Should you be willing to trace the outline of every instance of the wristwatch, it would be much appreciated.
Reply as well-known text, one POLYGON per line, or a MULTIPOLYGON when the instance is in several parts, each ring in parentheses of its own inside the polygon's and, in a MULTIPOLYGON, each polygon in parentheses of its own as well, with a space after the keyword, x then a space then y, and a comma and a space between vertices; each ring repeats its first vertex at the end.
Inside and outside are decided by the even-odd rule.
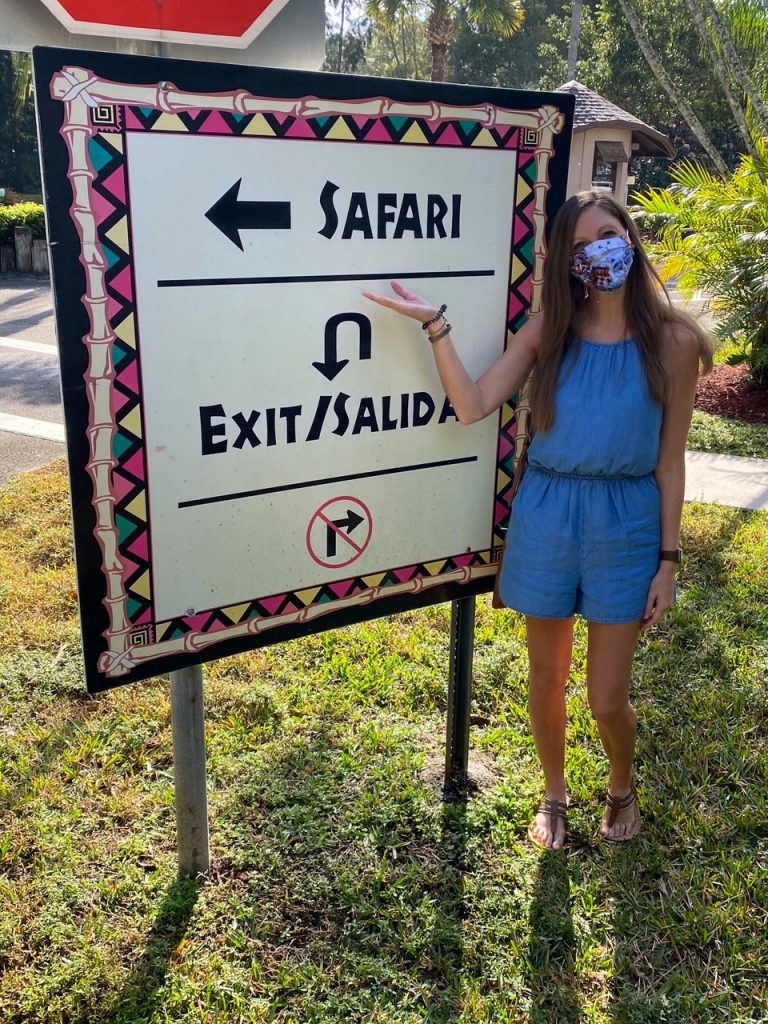
POLYGON ((659 556, 660 560, 671 561, 675 563, 680 564, 682 560, 682 549, 678 547, 677 549, 667 550, 661 549, 659 556))

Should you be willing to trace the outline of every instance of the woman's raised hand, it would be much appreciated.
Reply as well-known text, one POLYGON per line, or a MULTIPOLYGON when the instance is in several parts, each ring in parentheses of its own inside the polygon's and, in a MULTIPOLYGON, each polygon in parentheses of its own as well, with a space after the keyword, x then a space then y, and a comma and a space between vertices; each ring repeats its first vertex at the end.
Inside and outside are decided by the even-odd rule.
POLYGON ((384 296, 368 292, 361 293, 367 298, 385 307, 423 323, 434 318, 438 313, 438 309, 424 298, 403 288, 397 281, 391 281, 391 287, 397 297, 384 296))

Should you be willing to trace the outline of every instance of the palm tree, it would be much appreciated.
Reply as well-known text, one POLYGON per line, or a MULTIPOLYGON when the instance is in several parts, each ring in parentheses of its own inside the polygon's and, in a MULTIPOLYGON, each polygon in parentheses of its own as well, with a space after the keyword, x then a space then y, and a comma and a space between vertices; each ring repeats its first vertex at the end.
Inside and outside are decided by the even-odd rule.
MULTIPOLYGON (((503 37, 511 37, 523 25, 524 13, 521 0, 467 0, 466 4, 455 0, 426 0, 427 18, 427 33, 432 55, 431 81, 444 81, 447 53, 453 38, 457 15, 461 13, 469 24, 481 30, 494 32, 503 37)), ((414 7, 413 0, 367 0, 366 9, 368 16, 389 31, 395 26, 399 14, 414 7)))
POLYGON ((746 114, 741 101, 734 90, 729 66, 723 58, 721 51, 716 44, 698 0, 684 0, 690 12, 699 37, 712 62, 715 73, 722 87, 747 150, 757 161, 759 167, 758 152, 747 123, 746 114))
POLYGON ((732 76, 742 90, 749 99, 757 116, 760 120, 763 134, 768 133, 768 107, 751 77, 744 67, 729 35, 712 0, 703 0, 708 13, 713 31, 728 63, 728 68, 732 76))
POLYGON ((568 64, 567 77, 569 81, 575 79, 578 60, 578 50, 582 13, 583 0, 573 0, 571 12, 571 25, 568 54, 568 64))
POLYGON ((661 63, 650 42, 641 24, 636 11, 629 0, 618 0, 641 50, 653 73, 689 126, 697 139, 723 178, 727 178, 729 174, 727 166, 706 132, 700 121, 661 63))
POLYGON ((656 215, 662 223, 658 242, 651 247, 655 264, 665 280, 676 276, 678 286, 684 291, 704 290, 711 294, 718 321, 716 332, 722 339, 738 341, 755 381, 768 386, 768 196, 768 190, 763 183, 768 167, 768 140, 755 139, 758 157, 744 155, 737 170, 724 181, 696 163, 686 162, 676 165, 672 172, 673 184, 669 189, 652 189, 634 199, 649 214, 656 215))

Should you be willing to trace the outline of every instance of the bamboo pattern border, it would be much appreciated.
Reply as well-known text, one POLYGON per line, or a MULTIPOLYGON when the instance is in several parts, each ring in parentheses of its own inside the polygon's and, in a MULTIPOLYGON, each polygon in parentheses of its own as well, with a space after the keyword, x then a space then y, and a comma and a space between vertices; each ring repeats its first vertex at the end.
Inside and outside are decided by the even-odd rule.
POLYGON ((306 118, 347 115, 372 118, 410 117, 432 122, 473 121, 485 128, 519 127, 527 130, 536 165, 534 184, 534 251, 531 312, 540 309, 545 253, 546 199, 549 188, 549 162, 554 152, 554 137, 564 128, 565 116, 556 106, 546 105, 532 111, 509 110, 486 103, 473 106, 456 106, 435 101, 403 102, 381 97, 345 101, 308 97, 288 99, 255 96, 244 90, 211 94, 180 91, 170 82, 142 85, 105 81, 85 68, 71 66, 56 73, 51 82, 51 96, 66 107, 61 131, 69 154, 69 176, 73 199, 70 211, 82 245, 79 258, 85 272, 86 290, 83 300, 91 328, 83 340, 89 356, 85 377, 89 406, 88 433, 90 456, 86 469, 93 483, 93 505, 96 515, 95 537, 101 549, 109 627, 104 633, 108 649, 98 658, 98 670, 109 678, 124 675, 140 663, 178 654, 197 652, 224 641, 259 634, 279 626, 310 622, 321 616, 373 603, 381 598, 420 593, 432 587, 456 583, 464 584, 495 573, 494 563, 463 567, 433 578, 422 578, 384 587, 374 586, 354 596, 281 614, 244 621, 209 634, 193 630, 183 636, 141 645, 132 645, 129 637, 134 628, 128 616, 111 483, 112 469, 118 464, 112 451, 116 425, 111 406, 111 390, 116 375, 111 353, 115 337, 107 315, 106 260, 99 246, 96 219, 92 205, 92 185, 95 175, 88 156, 88 142, 100 130, 91 123, 90 110, 103 104, 134 105, 173 114, 190 110, 206 110, 239 115, 270 114, 306 118))

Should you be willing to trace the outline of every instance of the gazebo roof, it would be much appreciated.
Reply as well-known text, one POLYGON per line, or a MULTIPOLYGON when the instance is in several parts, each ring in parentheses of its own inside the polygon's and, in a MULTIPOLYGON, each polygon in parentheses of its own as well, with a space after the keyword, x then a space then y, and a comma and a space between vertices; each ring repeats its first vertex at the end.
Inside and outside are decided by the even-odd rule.
POLYGON ((632 141, 638 143, 638 154, 646 156, 674 157, 676 152, 666 136, 639 119, 573 79, 559 87, 555 91, 572 93, 576 98, 574 118, 574 132, 584 131, 597 125, 632 129, 632 141))

